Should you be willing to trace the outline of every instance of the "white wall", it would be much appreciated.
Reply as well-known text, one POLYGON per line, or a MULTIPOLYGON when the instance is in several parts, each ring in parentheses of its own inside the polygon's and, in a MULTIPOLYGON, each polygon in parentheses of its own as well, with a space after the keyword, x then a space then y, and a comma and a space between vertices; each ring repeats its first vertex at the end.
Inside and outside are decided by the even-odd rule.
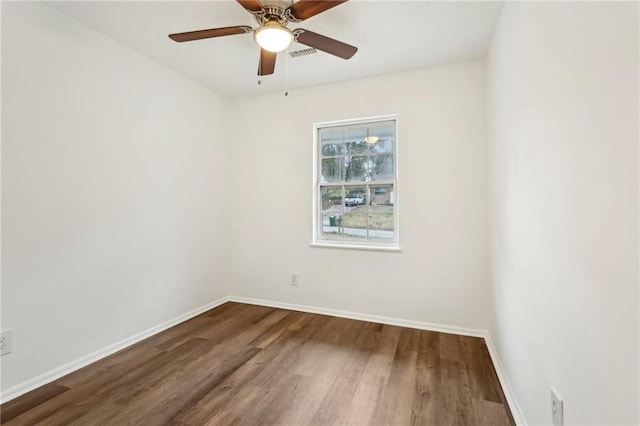
POLYGON ((489 276, 484 77, 484 62, 472 62, 291 91, 286 98, 282 93, 236 100, 232 103, 235 116, 233 195, 235 211, 232 227, 234 270, 232 288, 237 295, 256 298, 486 330, 488 322, 489 276), (399 113, 399 197, 401 253, 310 247, 312 228, 312 127, 314 122, 363 117, 399 113), (289 273, 299 272, 300 287, 289 286, 289 273))
POLYGON ((528 423, 547 424, 551 421, 549 387, 555 385, 564 399, 565 424, 638 424, 639 389, 638 246, 638 93, 638 3, 543 3, 506 3, 488 58, 488 100, 493 268, 495 317, 490 331, 528 423))
POLYGON ((2 390, 8 388, 203 305, 227 294, 227 165, 229 140, 226 100, 39 3, 2 2, 2 193, 3 199, 2 222, 2 329, 13 328, 13 353, 2 357, 2 390))

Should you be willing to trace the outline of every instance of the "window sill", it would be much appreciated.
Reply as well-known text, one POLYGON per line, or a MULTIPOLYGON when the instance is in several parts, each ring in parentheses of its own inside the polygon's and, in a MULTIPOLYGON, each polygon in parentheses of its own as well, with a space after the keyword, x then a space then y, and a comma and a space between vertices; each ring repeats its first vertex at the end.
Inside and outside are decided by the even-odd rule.
POLYGON ((328 248, 349 249, 362 250, 379 251, 402 252, 402 248, 397 246, 384 246, 364 245, 346 244, 342 244, 319 242, 314 242, 310 243, 310 247, 328 248))

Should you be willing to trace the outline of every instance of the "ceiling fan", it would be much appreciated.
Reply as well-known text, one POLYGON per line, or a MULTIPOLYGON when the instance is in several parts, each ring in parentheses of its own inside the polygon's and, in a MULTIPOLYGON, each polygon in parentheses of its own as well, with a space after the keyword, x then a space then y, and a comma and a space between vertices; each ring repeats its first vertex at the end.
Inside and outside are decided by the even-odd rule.
POLYGON ((349 59, 357 52, 357 48, 353 46, 311 31, 300 28, 292 30, 286 27, 289 22, 298 23, 348 1, 349 0, 299 0, 295 2, 291 0, 235 0, 253 15, 259 25, 256 29, 246 26, 233 26, 170 34, 169 38, 177 42, 184 42, 231 35, 243 34, 253 32, 254 38, 261 48, 258 69, 258 76, 268 75, 274 72, 277 53, 285 49, 294 41, 317 49, 344 59, 349 59))

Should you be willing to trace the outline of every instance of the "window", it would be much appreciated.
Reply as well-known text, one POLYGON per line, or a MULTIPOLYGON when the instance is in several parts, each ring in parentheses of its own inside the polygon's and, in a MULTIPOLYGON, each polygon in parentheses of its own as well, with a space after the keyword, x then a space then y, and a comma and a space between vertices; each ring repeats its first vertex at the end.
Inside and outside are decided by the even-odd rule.
POLYGON ((398 249, 397 198, 397 137, 397 116, 387 116, 374 118, 315 124, 314 129, 314 218, 313 244, 318 245, 365 248, 398 249))

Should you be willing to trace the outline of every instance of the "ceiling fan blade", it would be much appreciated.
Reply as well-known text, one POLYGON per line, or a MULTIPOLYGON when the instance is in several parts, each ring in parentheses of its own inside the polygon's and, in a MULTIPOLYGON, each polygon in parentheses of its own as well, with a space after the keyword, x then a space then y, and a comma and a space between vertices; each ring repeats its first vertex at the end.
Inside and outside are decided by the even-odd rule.
POLYGON ((258 72, 258 76, 269 75, 274 73, 277 54, 276 52, 271 52, 261 48, 260 55, 258 72))
POLYGON ((297 20, 302 21, 348 1, 349 0, 299 0, 291 5, 288 10, 297 20))
POLYGON ((262 10, 262 5, 259 1, 255 0, 236 0, 239 4, 243 6, 246 10, 254 12, 258 12, 258 11, 262 10))
POLYGON ((172 34, 168 37, 177 42, 183 42, 231 35, 242 34, 254 31, 250 26, 231 26, 229 27, 225 27, 202 30, 172 34))
POLYGON ((339 41, 308 30, 300 29, 296 29, 294 32, 294 36, 297 42, 317 49, 344 59, 349 59, 357 52, 357 48, 348 44, 339 41))

